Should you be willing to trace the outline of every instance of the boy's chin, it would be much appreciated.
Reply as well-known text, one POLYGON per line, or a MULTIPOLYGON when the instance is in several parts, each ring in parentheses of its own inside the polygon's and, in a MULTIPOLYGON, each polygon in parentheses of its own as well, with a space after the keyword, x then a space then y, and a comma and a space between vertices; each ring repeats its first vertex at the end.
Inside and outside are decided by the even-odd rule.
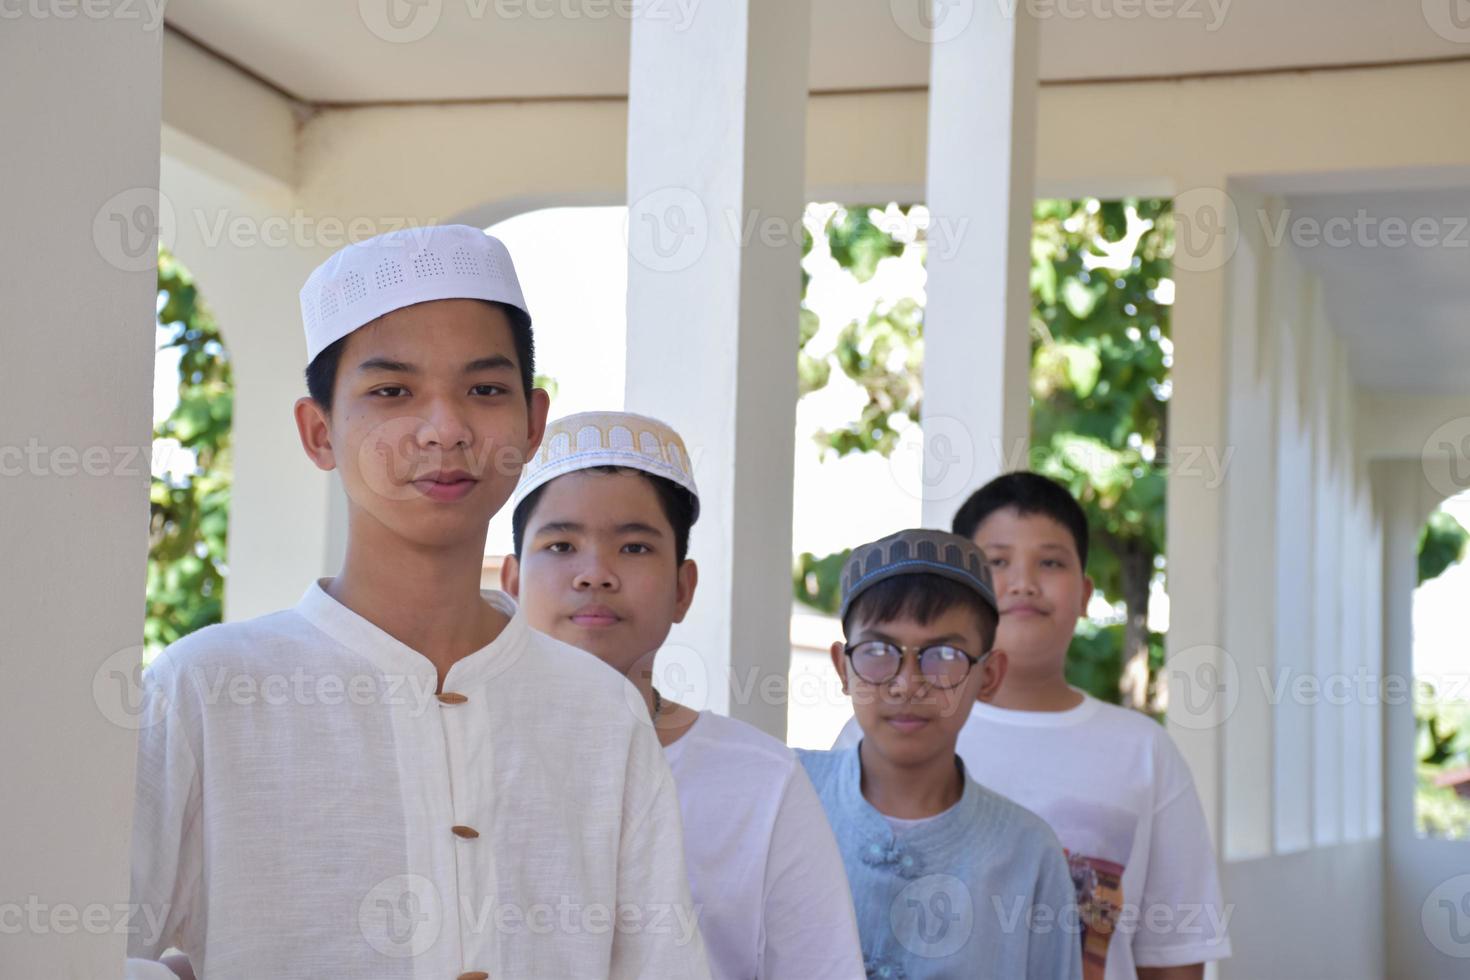
POLYGON ((482 493, 489 487, 478 487, 470 497, 458 502, 436 502, 420 495, 411 487, 406 487, 398 497, 385 497, 366 487, 357 486, 346 489, 349 506, 349 525, 364 519, 414 544, 427 547, 450 547, 463 545, 469 536, 483 537, 496 510, 482 493))
POLYGON ((613 635, 614 631, 603 628, 594 631, 563 622, 559 628, 548 632, 555 638, 597 658, 619 672, 626 675, 643 655, 628 648, 627 638, 613 635))
POLYGON ((1011 669, 1021 666, 1045 666, 1064 661, 1072 638, 1071 633, 1057 628, 1054 624, 1043 622, 1034 622, 1017 627, 1009 626, 996 636, 995 646, 1005 651, 1011 669))
POLYGON ((382 522, 405 541, 419 548, 438 550, 456 550, 464 546, 468 540, 482 540, 488 532, 489 515, 463 511, 458 513, 443 512, 420 515, 394 515, 394 520, 382 522))
POLYGON ((936 756, 953 755, 954 750, 953 740, 946 737, 944 733, 936 729, 933 722, 924 729, 916 732, 906 733, 891 729, 885 722, 878 720, 871 725, 863 728, 864 739, 889 763, 905 767, 922 765, 931 762, 936 756))

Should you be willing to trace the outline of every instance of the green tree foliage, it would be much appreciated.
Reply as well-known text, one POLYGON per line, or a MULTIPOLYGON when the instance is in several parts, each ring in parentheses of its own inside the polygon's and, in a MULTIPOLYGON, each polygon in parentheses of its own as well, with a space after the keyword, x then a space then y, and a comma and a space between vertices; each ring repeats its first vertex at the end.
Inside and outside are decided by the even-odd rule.
POLYGON ((1443 775, 1470 768, 1470 703, 1443 701, 1431 685, 1421 681, 1415 703, 1417 734, 1416 754, 1418 758, 1416 796, 1416 827, 1421 835, 1458 839, 1470 839, 1470 801, 1458 796, 1451 787, 1439 784, 1443 775))
POLYGON ((178 406, 154 429, 155 452, 176 442, 180 450, 170 456, 185 463, 152 480, 145 642, 149 659, 165 646, 195 630, 222 620, 232 466, 230 445, 233 387, 230 359, 215 320, 200 296, 192 277, 171 254, 161 251, 158 264, 159 326, 170 333, 163 347, 179 349, 178 406))
MULTIPOLYGON (((1435 782, 1444 774, 1470 768, 1470 703, 1443 701, 1430 683, 1421 682, 1415 704, 1417 735, 1416 753, 1418 761, 1416 796, 1416 822, 1419 834, 1454 839, 1470 839, 1470 801, 1458 796, 1453 789, 1435 782)), ((1449 513, 1440 508, 1432 514, 1421 531, 1418 544, 1418 578, 1421 585, 1437 577, 1465 558, 1470 546, 1470 533, 1449 513)))
POLYGON ((1420 585, 1437 577, 1449 568, 1463 560, 1470 549, 1470 534, 1453 516, 1440 508, 1432 514, 1421 531, 1418 543, 1418 580, 1420 585))
MULTIPOLYGON (((1032 454, 1023 464, 1065 483, 1084 506, 1092 528, 1090 571, 1102 595, 1122 611, 1119 625, 1083 624, 1069 654, 1069 679, 1100 697, 1158 711, 1156 680, 1163 656, 1162 638, 1146 628, 1150 586, 1164 575, 1164 501, 1170 364, 1169 313, 1172 224, 1167 201, 1038 201, 1031 246, 1032 454)), ((803 301, 800 358, 803 395, 826 385, 834 365, 865 390, 867 399, 857 419, 843 428, 815 436, 822 451, 891 453, 903 428, 919 420, 922 396, 922 306, 913 296, 879 304, 865 319, 845 325, 831 354, 818 358, 807 349, 820 324, 803 301)), ((888 231, 895 211, 912 220, 913 208, 838 208, 823 227, 834 259, 860 283, 873 277, 881 260, 927 244, 922 233, 909 245, 888 231)), ((794 583, 797 598, 819 609, 835 609, 837 556, 800 555, 794 583)))
MULTIPOLYGON (((864 389, 868 398, 854 421, 836 430, 821 430, 814 437, 821 448, 841 456, 854 452, 879 452, 887 456, 895 448, 903 421, 916 422, 919 417, 922 359, 922 307, 912 297, 878 305, 863 322, 853 321, 843 328, 831 353, 814 357, 806 349, 820 327, 817 315, 805 303, 805 290, 810 278, 803 268, 803 296, 798 359, 801 396, 822 388, 829 382, 833 365, 864 389)), ((861 284, 871 280, 883 258, 901 256, 906 246, 873 220, 876 210, 865 208, 839 209, 825 224, 828 247, 839 266, 861 284)), ((804 234, 804 254, 810 253, 812 242, 809 229, 804 234)))
POLYGON ((1088 570, 1105 598, 1123 608, 1118 685, 1106 691, 1133 707, 1160 712, 1163 692, 1155 684, 1162 658, 1162 638, 1146 628, 1150 585, 1164 573, 1167 419, 1172 351, 1165 281, 1169 279, 1173 232, 1167 201, 1039 201, 1035 213, 1032 242, 1032 468, 1066 484, 1088 514, 1092 543, 1088 570))

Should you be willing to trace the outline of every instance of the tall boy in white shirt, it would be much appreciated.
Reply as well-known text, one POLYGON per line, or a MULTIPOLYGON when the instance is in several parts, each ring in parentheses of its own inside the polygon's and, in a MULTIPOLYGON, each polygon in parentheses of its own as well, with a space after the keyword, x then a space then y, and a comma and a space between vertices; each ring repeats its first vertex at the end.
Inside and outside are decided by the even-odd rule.
POLYGON ((317 466, 339 472, 350 505, 347 553, 339 575, 313 583, 295 609, 195 633, 166 650, 145 674, 145 716, 155 721, 141 732, 134 837, 133 904, 156 915, 163 927, 129 937, 130 977, 171 976, 155 959, 173 944, 210 980, 333 977, 337 980, 708 977, 708 967, 687 891, 675 788, 654 736, 619 705, 628 683, 592 657, 533 631, 506 596, 478 590, 486 528, 541 440, 548 406, 547 393, 534 389, 531 322, 507 250, 477 228, 448 226, 397 231, 344 248, 313 273, 302 290, 310 395, 294 408, 303 448, 317 466))
MULTIPOLYGON (((1001 476, 974 493, 954 516, 953 533, 970 539, 985 552, 1000 610, 997 644, 1008 652, 1008 669, 996 693, 974 705, 958 739, 958 751, 975 780, 1045 818, 1067 850, 1082 919, 1084 980, 1198 980, 1205 962, 1229 956, 1228 907, 1222 901, 1208 828, 1187 765, 1162 726, 1140 713, 1102 702, 1066 684, 1065 659, 1077 620, 1084 615, 1094 587, 1085 572, 1089 536, 1085 514, 1066 488, 1036 473, 1017 472, 1001 476)), ((838 745, 854 741, 846 729, 838 745)))
POLYGON ((552 423, 516 494, 513 524, 515 551, 503 567, 502 584, 519 602, 532 626, 591 652, 631 680, 641 696, 620 704, 655 725, 675 777, 684 821, 684 844, 693 895, 715 978, 727 980, 859 980, 864 973, 852 903, 840 853, 813 787, 790 748, 749 725, 709 711, 698 712, 664 697, 652 684, 653 659, 675 622, 682 621, 694 597, 698 570, 686 551, 699 503, 688 454, 679 435, 662 422, 628 413, 577 414, 552 423))

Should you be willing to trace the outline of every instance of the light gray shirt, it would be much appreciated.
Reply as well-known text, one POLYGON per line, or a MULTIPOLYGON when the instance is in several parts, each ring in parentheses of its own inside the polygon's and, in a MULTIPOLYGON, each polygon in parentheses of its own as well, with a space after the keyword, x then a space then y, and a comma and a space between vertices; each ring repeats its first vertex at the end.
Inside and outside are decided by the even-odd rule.
POLYGON ((983 979, 1074 980, 1081 977, 1080 932, 1074 891, 1065 857, 1053 833, 1038 816, 965 778, 961 801, 945 812, 896 835, 886 818, 862 796, 859 748, 840 751, 798 751, 836 835, 852 890, 867 977, 883 980, 983 979))

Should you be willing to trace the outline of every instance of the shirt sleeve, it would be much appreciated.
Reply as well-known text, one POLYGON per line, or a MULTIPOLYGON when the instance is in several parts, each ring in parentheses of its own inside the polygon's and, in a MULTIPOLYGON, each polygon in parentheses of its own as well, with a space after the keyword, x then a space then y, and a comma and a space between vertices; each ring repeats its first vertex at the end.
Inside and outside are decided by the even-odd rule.
POLYGON ((617 909, 613 910, 613 936, 609 980, 710 980, 711 975, 686 872, 680 811, 673 777, 651 727, 639 725, 633 731, 624 797, 624 818, 619 853, 617 909))
POLYGON ((126 962, 124 980, 177 980, 176 974, 167 966, 155 960, 136 958, 129 958, 126 962))
POLYGON ((1077 922, 1076 894, 1066 859, 1059 844, 1052 843, 1044 852, 1036 885, 1034 903, 1036 908, 1048 910, 1053 927, 1033 933, 1029 945, 1026 968, 1027 980, 1081 980, 1082 972, 1081 945, 1076 930, 1063 925, 1077 922))
POLYGON ((1229 957, 1231 949, 1227 931, 1229 912, 1222 899, 1215 855, 1202 807, 1187 764, 1172 741, 1164 734, 1159 743, 1157 770, 1158 800, 1153 813, 1147 875, 1133 945, 1135 963, 1141 967, 1161 967, 1193 964, 1229 957))
POLYGON ((794 763, 775 820, 767 861, 764 895, 764 948, 759 975, 764 980, 861 980, 865 975, 852 898, 841 855, 820 801, 802 765, 794 763))
POLYGON ((201 774, 190 719, 194 716, 179 683, 179 673, 166 652, 143 675, 143 698, 140 711, 131 856, 130 932, 128 938, 128 977, 173 976, 167 967, 135 964, 131 960, 157 960, 172 946, 194 956, 199 953, 191 925, 199 920, 198 907, 203 861, 201 820, 202 806, 201 774))
POLYGON ((831 747, 832 751, 844 750, 858 745, 862 739, 862 731, 855 717, 848 720, 831 747))

